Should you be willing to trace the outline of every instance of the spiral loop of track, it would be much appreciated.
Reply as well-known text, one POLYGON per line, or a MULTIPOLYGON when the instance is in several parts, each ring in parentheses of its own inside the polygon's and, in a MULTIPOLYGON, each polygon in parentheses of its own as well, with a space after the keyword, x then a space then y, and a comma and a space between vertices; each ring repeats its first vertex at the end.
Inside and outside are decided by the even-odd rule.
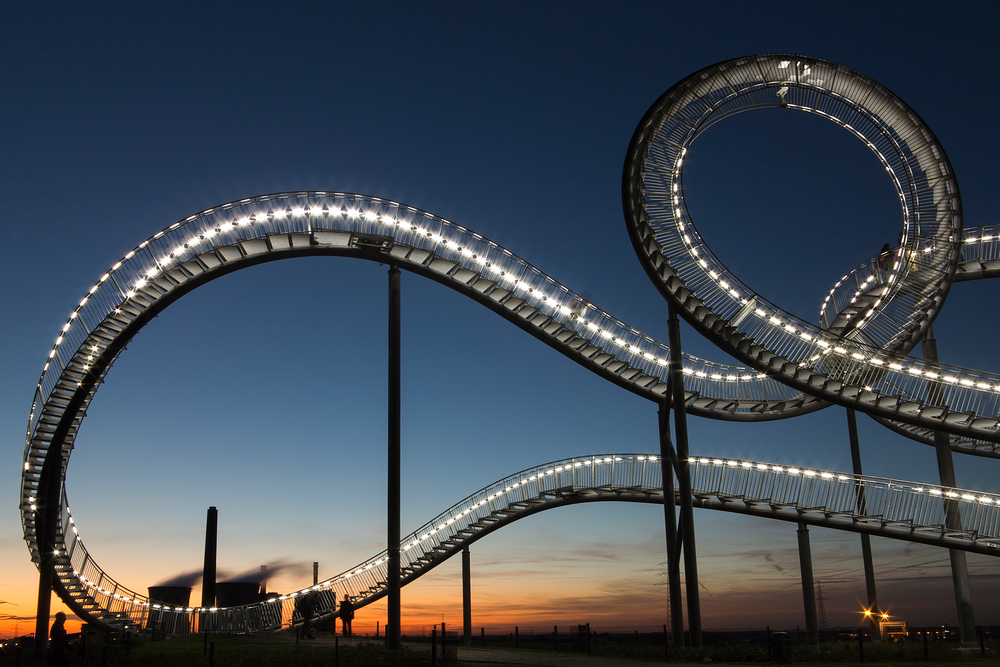
POLYGON ((938 363, 905 357, 921 340, 943 306, 963 256, 963 225, 958 185, 942 145, 914 111, 881 85, 842 65, 796 55, 760 55, 726 61, 700 71, 679 82, 654 103, 636 129, 627 154, 622 187, 626 224, 636 253, 651 280, 692 326, 729 354, 763 374, 815 398, 853 408, 878 418, 922 429, 939 430, 970 441, 999 442, 1000 381, 991 373, 944 368, 938 363), (763 109, 809 112, 837 124, 862 141, 879 158, 899 196, 902 216, 901 244, 892 257, 875 258, 861 271, 866 277, 846 300, 838 282, 823 306, 822 327, 787 312, 747 286, 715 256, 699 234, 687 208, 683 187, 684 160, 694 141, 711 126, 736 114, 763 109))

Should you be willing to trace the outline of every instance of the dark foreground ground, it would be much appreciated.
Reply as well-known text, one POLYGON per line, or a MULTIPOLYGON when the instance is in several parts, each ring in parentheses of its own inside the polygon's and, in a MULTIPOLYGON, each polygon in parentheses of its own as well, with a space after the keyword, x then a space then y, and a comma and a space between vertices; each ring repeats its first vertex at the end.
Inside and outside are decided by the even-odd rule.
MULTIPOLYGON (((857 641, 824 641, 818 654, 793 644, 780 654, 764 643, 741 641, 715 642, 698 653, 638 640, 638 634, 615 637, 586 634, 574 644, 567 639, 530 642, 523 635, 520 646, 490 644, 487 637, 484 645, 459 646, 457 637, 449 638, 447 656, 443 656, 439 641, 432 645, 428 638, 411 638, 398 653, 387 651, 384 637, 345 637, 322 634, 312 640, 297 640, 293 633, 284 632, 267 635, 196 635, 155 642, 93 637, 85 647, 75 646, 70 665, 92 667, 363 667, 374 665, 393 667, 415 667, 464 665, 468 667, 612 667, 736 665, 755 667, 781 665, 925 667, 931 665, 966 665, 970 667, 1000 667, 1000 645, 992 641, 981 649, 957 650, 957 642, 866 644, 862 651, 857 641)), ((0 647, 0 667, 41 667, 52 662, 35 663, 29 639, 20 646, 0 647)))

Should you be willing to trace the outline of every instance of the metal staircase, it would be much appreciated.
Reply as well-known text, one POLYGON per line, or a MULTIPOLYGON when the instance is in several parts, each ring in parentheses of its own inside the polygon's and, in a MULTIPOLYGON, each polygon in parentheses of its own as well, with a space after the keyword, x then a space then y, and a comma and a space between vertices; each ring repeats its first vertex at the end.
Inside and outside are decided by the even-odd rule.
MULTIPOLYGON (((886 537, 995 556, 1000 555, 1000 496, 902 481, 731 459, 691 458, 694 506, 886 537), (954 529, 945 528, 944 503, 953 502, 960 508, 962 524, 954 529)), ((652 455, 610 454, 574 458, 544 464, 510 475, 470 495, 401 540, 401 584, 410 583, 475 542, 512 523, 542 511, 585 502, 620 502, 663 503, 660 460, 652 455)), ((196 630, 203 622, 220 631, 255 632, 293 623, 296 597, 315 591, 321 594, 320 616, 335 613, 336 602, 349 595, 357 608, 386 596, 386 551, 313 587, 253 605, 223 609, 173 608, 158 604, 121 586, 94 564, 76 534, 58 559, 59 580, 77 614, 91 622, 146 627, 149 622, 180 632, 196 630)))

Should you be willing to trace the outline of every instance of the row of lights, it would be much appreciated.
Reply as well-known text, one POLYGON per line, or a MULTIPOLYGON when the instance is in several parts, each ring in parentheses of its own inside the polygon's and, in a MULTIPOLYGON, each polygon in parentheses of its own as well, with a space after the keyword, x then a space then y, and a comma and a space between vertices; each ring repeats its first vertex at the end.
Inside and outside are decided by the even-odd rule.
MULTIPOLYGON (((213 607, 209 608, 199 607, 174 607, 152 603, 136 595, 132 597, 101 588, 97 583, 90 581, 82 574, 74 570, 73 574, 87 587, 94 590, 95 594, 99 593, 114 599, 119 599, 126 603, 136 604, 143 607, 184 613, 201 612, 207 611, 212 612, 223 611, 229 608, 213 607)), ((266 600, 271 603, 294 598, 312 591, 317 591, 331 586, 332 582, 321 584, 288 594, 266 600)))
MULTIPOLYGON (((872 272, 860 285, 850 302, 852 304, 856 303, 857 299, 867 290, 868 286, 878 280, 878 273, 872 272)), ((820 310, 821 316, 826 310, 829 302, 832 298, 837 290, 843 283, 849 279, 852 274, 849 273, 837 281, 824 300, 820 310)), ((881 295, 885 295, 889 289, 888 285, 894 281, 901 263, 899 260, 895 260, 892 269, 883 289, 881 295)), ((926 246, 922 252, 926 254, 932 252, 934 246, 926 246)), ((979 242, 977 238, 970 238, 965 240, 966 244, 979 242)), ((881 297, 873 304, 873 309, 877 307, 881 304, 881 297)), ((993 239, 985 234, 982 238, 984 242, 993 239)), ((875 311, 871 310, 863 316, 866 318, 875 311)))
MULTIPOLYGON (((886 367, 915 376, 922 376, 933 380, 940 378, 947 383, 975 389, 1000 392, 1000 380, 996 384, 949 375, 943 377, 932 371, 926 371, 917 366, 905 367, 901 364, 872 356, 867 357, 857 352, 850 352, 833 341, 829 342, 807 331, 803 327, 778 316, 780 312, 768 313, 758 307, 753 313, 759 318, 782 332, 797 336, 808 342, 816 342, 824 351, 810 358, 809 362, 816 362, 831 351, 845 356, 849 355, 853 361, 867 363, 880 368, 886 367)), ((710 268, 708 263, 701 255, 683 219, 678 180, 675 176, 672 186, 673 209, 680 236, 693 259, 722 290, 744 306, 757 295, 743 295, 721 275, 710 268)), ((878 279, 873 272, 864 282, 852 301, 854 303, 867 286, 878 279)), ((844 276, 834 287, 823 303, 821 313, 825 310, 830 299, 836 290, 849 276, 844 276)), ((681 170, 687 149, 683 147, 678 155, 675 170, 676 175, 681 170)), ((888 282, 891 283, 898 273, 900 263, 897 259, 893 265, 888 282)), ((881 303, 880 297, 863 317, 870 317, 881 303)), ((985 233, 981 237, 982 242, 992 241, 994 236, 985 233)), ((778 68, 787 68, 792 61, 781 61, 778 68)), ((981 238, 971 237, 966 239, 966 243, 979 242, 981 238)), ((876 147, 865 138, 865 142, 873 151, 876 147)), ((932 246, 923 248, 924 253, 932 252, 932 246)), ((722 379, 721 375, 713 375, 712 379, 722 379)), ((886 165, 887 172, 893 177, 891 169, 886 165)), ((759 374, 754 379, 765 377, 759 374)), ((726 380, 732 381, 731 374, 726 380)), ((831 120, 838 120, 830 115, 831 120)))
MULTIPOLYGON (((295 218, 324 215, 334 217, 342 214, 349 219, 364 219, 370 222, 380 221, 385 224, 398 225, 402 222, 385 214, 380 215, 373 210, 362 212, 359 208, 335 209, 313 207, 308 209, 298 207, 290 209, 256 213, 221 224, 219 229, 210 230, 175 247, 173 252, 158 261, 156 267, 150 269, 135 285, 135 289, 140 289, 151 279, 179 260, 182 255, 199 244, 211 240, 229 224, 235 229, 257 222, 263 223, 268 217, 272 219, 295 218)), ((202 214, 191 216, 182 223, 178 222, 143 242, 112 266, 111 270, 103 275, 71 314, 60 335, 56 340, 42 371, 43 379, 59 346, 64 342, 64 336, 89 300, 112 275, 140 251, 169 232, 212 212, 210 210, 202 214)), ((710 377, 714 380, 737 381, 758 381, 764 379, 764 375, 723 375, 716 373, 710 375, 703 370, 684 367, 685 374, 703 378, 710 377)), ((592 322, 581 320, 581 325, 601 339, 611 343, 631 352, 633 346, 592 322)), ((462 255, 499 274, 499 283, 507 274, 468 249, 454 244, 462 255)), ((412 231, 446 247, 454 243, 425 229, 411 225, 412 231)), ((668 363, 667 359, 642 351, 642 357, 664 368, 668 363)), ((554 304, 556 311, 565 317, 574 316, 574 311, 564 305, 554 304)), ((88 370, 95 354, 101 352, 97 344, 92 346, 83 370, 88 370)), ((509 252, 491 242, 474 235, 492 248, 510 256, 509 252)), ((33 468, 29 461, 24 461, 25 472, 33 468)), ((30 503, 32 511, 36 508, 33 497, 30 503)), ((136 293, 133 289, 126 295, 131 298, 136 293)), ((543 294, 540 301, 545 302, 549 299, 543 294)), ((529 288, 528 292, 533 294, 534 290, 529 288)), ((407 209, 415 213, 416 209, 407 209)), ((376 199, 376 204, 383 201, 376 199)))
MULTIPOLYGON (((719 286, 722 290, 735 299, 745 307, 756 295, 744 296, 719 273, 709 268, 708 262, 702 258, 683 220, 680 206, 678 182, 673 183, 674 210, 680 235, 684 241, 688 251, 695 260, 719 286)), ((798 337, 808 343, 814 342, 825 350, 833 347, 839 353, 847 354, 847 350, 826 341, 797 324, 779 316, 781 312, 776 310, 770 313, 759 307, 753 310, 753 314, 763 322, 770 325, 782 333, 798 337)), ((711 379, 732 381, 736 379, 731 375, 724 377, 716 373, 711 379)), ((739 379, 758 380, 765 378, 764 373, 753 376, 745 376, 739 379)), ((816 355, 809 360, 813 362, 819 360, 822 355, 816 355)))
MULTIPOLYGON (((363 212, 357 208, 349 208, 345 210, 314 207, 307 209, 298 207, 294 209, 255 213, 221 225, 231 224, 235 228, 255 222, 264 222, 267 218, 280 219, 290 216, 294 218, 300 217, 324 215, 333 217, 343 215, 350 219, 364 219, 371 222, 380 220, 386 224, 399 225, 400 221, 384 214, 380 216, 373 209, 363 212)), ((144 248, 152 240, 158 239, 181 224, 177 222, 141 244, 112 267, 112 271, 103 275, 72 314, 62 330, 63 334, 68 331, 73 321, 89 299, 108 278, 140 249, 144 248)), ((147 271, 147 278, 152 278, 166 267, 179 260, 179 256, 195 245, 211 239, 217 234, 217 230, 209 230, 203 235, 189 239, 186 243, 177 246, 169 256, 158 261, 157 266, 147 271)), ((774 314, 769 315, 762 309, 758 308, 753 312, 761 319, 809 342, 815 340, 819 346, 828 349, 831 345, 822 339, 814 339, 807 331, 798 331, 793 323, 784 322, 774 314)), ((744 375, 712 373, 685 367, 683 373, 704 379, 709 378, 715 381, 737 382, 760 381, 767 377, 761 373, 744 375)), ((581 322, 585 328, 595 333, 599 337, 630 352, 633 346, 592 322, 581 322)), ((994 385, 984 382, 975 382, 969 379, 946 375, 941 379, 950 384, 958 384, 965 387, 1000 392, 1000 383, 994 385)), ((933 380, 941 377, 936 373, 913 366, 905 369, 901 364, 889 362, 888 367, 893 370, 905 371, 914 376, 923 376, 933 380)), ((490 267, 503 278, 506 274, 466 248, 458 247, 459 252, 486 267, 490 267)), ((414 226, 410 228, 420 235, 425 235, 433 241, 448 247, 449 241, 442 236, 436 236, 430 231, 414 226)), ((886 362, 874 357, 868 358, 854 351, 850 356, 855 360, 869 363, 876 366, 884 366, 886 362)), ((641 352, 643 358, 662 367, 667 365, 667 360, 647 352, 641 352)), ((739 298, 739 293, 713 271, 708 273, 733 295, 739 298)), ((43 377, 63 338, 62 333, 58 338, 43 369, 43 377)), ((564 316, 570 316, 574 313, 570 308, 556 304, 555 309, 564 316)), ((689 236, 684 233, 684 238, 694 256, 699 256, 689 236)), ((99 351, 98 345, 93 345, 88 361, 93 361, 93 354, 99 351)), ((846 355, 848 350, 834 345, 834 352, 846 355)), ((148 282, 141 278, 136 284, 136 289, 143 287, 148 282)), ((698 260, 703 267, 708 268, 705 260, 698 260)), ((823 355, 816 355, 809 360, 816 361, 823 355)), ((684 231, 684 223, 679 220, 680 229, 684 231)), ((991 236, 984 235, 982 240, 991 240, 991 236)), ((185 223, 195 219, 199 216, 191 216, 185 223)), ((30 470, 30 464, 25 461, 25 469, 30 470)), ((491 247, 499 249, 494 243, 488 242, 491 247)), ((548 300, 548 296, 541 296, 543 302, 548 300)), ((129 297, 134 296, 134 290, 128 293, 129 297)), ((747 304, 747 299, 741 299, 743 304, 747 304)), ((894 271, 898 266, 898 261, 894 266, 894 271)), ((88 363, 83 370, 90 368, 88 363)), ((870 275, 869 282, 875 277, 870 275)), ((678 187, 674 184, 675 193, 678 187)))
MULTIPOLYGON (((74 571, 74 575, 85 585, 98 593, 129 603, 136 604, 148 608, 185 613, 195 612, 200 613, 206 611, 210 612, 225 611, 228 607, 213 607, 209 608, 199 607, 171 607, 167 605, 154 604, 137 596, 133 597, 118 594, 102 588, 95 583, 90 581, 78 571, 74 571)), ((333 582, 325 582, 308 588, 285 595, 267 599, 266 602, 273 603, 295 598, 296 597, 313 591, 317 591, 331 587, 333 582)))
MULTIPOLYGON (((314 206, 309 208, 299 207, 258 212, 221 223, 219 227, 191 237, 176 246, 135 282, 126 297, 131 298, 151 280, 171 266, 175 266, 188 252, 228 230, 276 219, 324 216, 332 218, 342 216, 353 220, 362 219, 394 226, 408 223, 387 213, 380 214, 373 210, 362 211, 358 206, 344 209, 314 206)), ((550 296, 543 294, 535 295, 535 289, 510 276, 498 265, 445 237, 410 223, 411 231, 447 248, 451 245, 461 255, 479 265, 482 273, 490 272, 494 281, 516 290, 520 289, 526 298, 543 303, 549 302, 550 296)), ((100 278, 73 312, 57 338, 42 372, 43 377, 69 329, 91 297, 121 266, 150 244, 182 225, 209 214, 212 210, 192 216, 183 222, 175 223, 140 244, 100 278)), ((576 315, 580 326, 595 334, 594 341, 600 339, 618 347, 627 353, 637 353, 644 359, 661 367, 668 366, 667 358, 644 351, 591 321, 581 319, 576 311, 552 298, 552 308, 566 319, 576 315)), ((685 368, 686 373, 701 378, 710 377, 714 380, 749 382, 764 380, 763 374, 710 374, 699 368, 685 368)), ((496 251, 511 257, 510 252, 477 235, 472 235, 496 251)), ((635 331, 644 341, 657 342, 635 331)), ((392 208, 399 211, 398 205, 393 203, 392 208)), ((99 352, 98 346, 94 346, 92 352, 99 352)), ((594 307, 587 304, 583 311, 594 307)), ((379 205, 384 200, 374 199, 379 205)), ((417 214, 416 209, 405 209, 417 214)), ((93 361, 93 354, 87 360, 93 361)))
MULTIPOLYGON (((878 279, 877 275, 874 271, 863 281, 851 300, 851 304, 855 303, 862 293, 867 290, 869 284, 873 283, 878 279)), ((829 303, 835 294, 836 290, 850 277, 850 274, 844 276, 836 283, 822 303, 820 311, 821 315, 826 311, 829 303)), ((876 300, 872 309, 867 312, 864 317, 868 317, 881 303, 881 297, 889 290, 888 286, 894 277, 900 263, 894 262, 892 273, 886 282, 879 299, 876 300)), ((848 320, 851 317, 847 316, 848 320)))
MULTIPOLYGON (((739 468, 746 470, 755 469, 762 472, 769 471, 779 474, 786 474, 790 476, 802 476, 810 478, 819 477, 826 480, 849 481, 855 481, 854 477, 843 474, 792 467, 784 467, 779 465, 732 460, 701 458, 688 458, 689 464, 711 465, 716 467, 739 468)), ((984 494, 979 496, 968 493, 960 493, 954 490, 934 487, 916 486, 903 487, 917 493, 926 493, 933 496, 945 497, 951 499, 959 499, 971 502, 978 502, 984 505, 1000 505, 1000 496, 992 496, 984 494)))
POLYGON ((964 239, 964 243, 968 245, 969 244, 984 243, 990 242, 995 240, 1000 241, 1000 234, 995 236, 991 234, 982 233, 981 237, 975 236, 969 236, 964 239))
MULTIPOLYGON (((697 371, 686 367, 683 372, 688 375, 694 375, 700 378, 709 377, 714 380, 724 380, 730 382, 738 380, 745 381, 762 379, 765 377, 762 373, 755 376, 742 376, 714 374, 709 375, 703 371, 697 371)), ((979 389, 992 389, 995 391, 1000 391, 1000 386, 995 386, 991 387, 988 383, 975 383, 965 378, 957 378, 953 376, 944 376, 943 381, 953 384, 960 384, 963 386, 970 387, 974 386, 979 389)), ((347 211, 336 211, 333 215, 344 214, 346 217, 354 219, 363 218, 369 221, 375 221, 379 219, 378 214, 370 210, 362 213, 357 209, 347 209, 347 211)), ((70 320, 63 328, 63 334, 68 330, 73 320, 75 320, 80 309, 85 306, 90 296, 94 294, 102 283, 106 281, 110 275, 110 273, 104 275, 96 285, 89 291, 88 296, 82 300, 78 309, 71 314, 70 320)), ((621 345, 624 343, 604 330, 600 329, 590 321, 583 324, 592 331, 596 331, 601 338, 609 339, 614 343, 621 345)), ((279 211, 269 214, 273 218, 280 219, 290 215, 293 217, 301 217, 306 215, 306 209, 296 208, 289 211, 279 211)), ((232 222, 233 227, 237 227, 241 225, 249 224, 251 217, 255 220, 261 215, 261 223, 268 214, 256 213, 252 216, 245 217, 232 222)), ((906 370, 912 375, 923 375, 931 379, 937 379, 939 375, 932 372, 925 372, 918 368, 912 367, 906 370)), ((448 241, 442 237, 434 237, 430 231, 414 229, 421 234, 425 234, 433 240, 448 245, 448 241)), ((328 209, 319 209, 315 207, 307 211, 311 215, 331 215, 328 209)), ((647 352, 642 355, 649 360, 654 361, 660 365, 665 366, 667 362, 661 358, 656 358, 647 352)), ((135 255, 136 251, 132 251, 125 256, 122 261, 118 262, 112 267, 112 271, 116 270, 126 261, 135 255)), ((166 230, 162 231, 155 235, 152 240, 162 237, 164 233, 177 227, 182 223, 176 223, 166 230)), ((564 315, 568 315, 573 314, 571 310, 563 306, 556 306, 557 310, 564 315)), ((171 253, 171 258, 191 245, 190 241, 189 243, 175 249, 176 253, 171 253)), ((215 236, 215 233, 209 233, 199 238, 198 242, 210 239, 215 236)), ((391 220, 382 215, 383 221, 387 224, 400 224, 398 220, 391 220)), ((776 325, 782 324, 773 314, 769 319, 770 323, 776 325)), ((890 363, 889 367, 894 370, 904 370, 900 364, 890 363)), ((877 365, 881 365, 886 363, 878 359, 869 359, 870 363, 877 365)), ((428 539, 430 535, 445 527, 441 526, 422 538, 421 541, 428 539)), ((761 309, 756 309, 755 313, 760 317, 765 317, 766 313, 761 309)), ((796 333, 795 328, 785 323, 783 328, 790 331, 796 333)), ((848 351, 836 346, 835 351, 842 354, 848 351)), ((56 342, 56 348, 64 340, 61 334, 56 342)), ((967 494, 963 494, 962 498, 967 500, 976 498, 967 494)), ((157 273, 157 269, 153 269, 147 274, 151 277, 157 273)), ((24 465, 26 471, 31 469, 30 463, 26 461, 24 465)), ((32 511, 36 508, 33 497, 30 500, 32 511)), ((160 264, 166 266, 171 263, 166 260, 161 260, 160 264)), ((805 340, 810 340, 806 332, 800 334, 805 340)), ((139 249, 146 246, 150 241, 146 241, 139 245, 139 249)), ((992 236, 982 236, 984 241, 992 240, 992 236)), ((862 356, 855 353, 853 355, 856 359, 863 360, 862 356)), ((797 469, 789 469, 789 474, 797 474, 797 469)), ((930 489, 930 493, 940 495, 940 491, 930 489)), ((818 341, 820 346, 829 347, 824 341, 818 341)), ((92 347, 92 352, 95 353, 99 351, 96 345, 92 347)), ((466 249, 463 254, 467 256, 471 255, 471 252, 466 249)), ((55 347, 48 357, 51 359, 55 353, 55 347)), ((43 371, 43 375, 49 366, 49 362, 47 362, 43 371)), ((406 548, 412 549, 417 543, 413 543, 406 548)), ((949 497, 957 497, 957 494, 949 493, 949 497)), ((630 345, 624 344, 625 349, 630 349, 630 345)), ((187 220, 190 221, 198 216, 193 216, 187 220)), ((369 564, 366 569, 370 569, 373 564, 369 564)), ((355 574, 359 573, 364 570, 359 569, 355 574)), ((77 532, 75 526, 73 526, 74 533, 77 532)), ((811 471, 806 471, 805 474, 809 475, 811 471)), ((480 259, 480 262, 486 264, 485 261, 480 259)), ((93 354, 87 359, 92 360, 93 354)), ((552 474, 552 469, 546 474, 552 474)), ((381 564, 381 561, 375 563, 376 565, 381 564)), ((490 243, 491 246, 498 247, 494 244, 490 243)), ((689 237, 684 238, 690 242, 689 237)), ((980 502, 988 502, 983 500, 981 498, 980 502)), ((510 492, 509 488, 504 492, 510 492)), ((466 514, 472 510, 466 510, 466 514)), ((347 577, 352 576, 349 572, 347 577)), ((545 296, 542 301, 546 300, 545 296)))
MULTIPOLYGON (((977 232, 977 235, 964 238, 963 243, 969 245, 991 242, 995 240, 1000 241, 1000 234, 995 236, 987 233, 977 232)), ((824 300, 821 309, 821 313, 825 312, 829 301, 833 297, 836 290, 842 284, 849 278, 851 273, 842 277, 834 286, 824 300)), ((865 291, 869 283, 874 282, 877 278, 877 274, 873 273, 860 285, 851 301, 852 304, 856 302, 857 298, 865 291)), ((923 253, 929 253, 933 250, 933 246, 928 246, 923 249, 923 253)), ((893 274, 894 276, 900 262, 895 262, 893 268, 893 274)), ((890 283, 892 278, 890 277, 886 284, 890 283)), ((877 300, 875 307, 880 304, 877 300)), ((888 287, 883 292, 887 291, 888 287)))
MULTIPOLYGON (((439 532, 444 530, 464 517, 502 495, 506 495, 531 482, 563 472, 626 460, 631 457, 606 456, 567 463, 542 469, 528 477, 515 481, 475 503, 404 547, 404 551, 409 551, 439 532)), ((711 465, 717 467, 752 469, 796 476, 801 475, 808 478, 819 477, 827 480, 854 481, 853 477, 839 473, 728 459, 692 458, 687 459, 690 464, 711 465)), ((285 601, 310 592, 331 588, 335 583, 342 582, 386 563, 388 559, 383 557, 338 577, 305 589, 270 599, 267 602, 285 601)), ((982 496, 937 488, 908 487, 918 493, 926 492, 930 495, 1000 506, 1000 497, 982 496)), ((169 606, 154 605, 137 597, 131 598, 101 588, 75 570, 74 575, 90 588, 113 598, 157 609, 172 610, 169 606)), ((653 455, 637 455, 635 461, 658 462, 659 458, 653 455)), ((188 608, 174 607, 173 612, 202 612, 203 608, 188 608)), ((210 608, 209 612, 215 612, 219 608, 210 608)), ((70 515, 69 522, 74 523, 70 515)))
MULTIPOLYGON (((934 371, 928 371, 917 365, 905 365, 888 357, 867 356, 855 351, 851 351, 838 344, 836 339, 826 340, 814 334, 800 325, 778 316, 780 311, 769 313, 761 308, 755 308, 753 312, 760 320, 785 334, 796 336, 808 343, 814 343, 823 350, 809 358, 810 364, 818 361, 825 355, 833 352, 857 362, 870 365, 880 370, 886 368, 913 376, 942 381, 946 383, 972 389, 1000 393, 1000 379, 994 383, 986 382, 979 378, 974 379, 951 374, 942 375, 934 371)), ((750 300, 744 298, 714 271, 709 270, 708 275, 718 282, 721 287, 739 300, 745 306, 750 300)), ((882 302, 879 298, 864 316, 869 317, 882 302)), ((716 373, 711 379, 732 381, 733 375, 724 377, 716 373)), ((740 379, 763 379, 766 375, 760 374, 740 379)), ((698 255, 695 247, 690 245, 690 250, 697 259, 698 255)), ((705 269, 708 265, 704 260, 699 260, 699 264, 705 269)), ((832 289, 823 306, 824 310, 833 291, 832 289)), ((834 286, 834 290, 848 277, 846 276, 834 286)), ((869 277, 865 284, 875 280, 874 275, 869 277)), ((683 232, 685 226, 683 222, 677 221, 683 232)), ((684 233, 685 242, 690 243, 690 237, 684 233)), ((900 262, 896 262, 893 268, 894 272, 898 267, 900 262)), ((864 388, 868 391, 872 391, 871 386, 864 388)), ((804 363, 799 367, 807 367, 804 363)))
MULTIPOLYGON (((463 511, 458 516, 443 523, 419 540, 403 548, 408 551, 438 532, 490 501, 509 493, 519 487, 537 479, 567 470, 624 460, 622 456, 614 456, 574 462, 540 471, 536 474, 508 486, 502 491, 498 491, 463 511)), ((291 593, 267 600, 267 602, 285 601, 310 592, 331 588, 335 583, 342 582, 386 563, 388 558, 380 558, 334 579, 291 593)), ((122 595, 100 588, 96 583, 88 581, 80 572, 74 570, 74 574, 84 584, 100 593, 123 601, 157 609, 171 610, 170 606, 163 606, 142 600, 138 596, 134 598, 122 595)), ((174 607, 172 611, 183 612, 202 612, 204 608, 190 608, 174 607)), ((655 456, 637 456, 636 460, 654 462, 658 460, 655 456)), ((215 612, 220 608, 211 608, 206 611, 215 612)), ((69 514, 69 522, 73 525, 73 518, 69 514)), ((74 524, 73 531, 77 532, 74 524)))
MULTIPOLYGON (((133 297, 136 290, 148 284, 148 279, 158 275, 165 267, 175 264, 184 251, 213 238, 229 224, 235 229, 242 225, 248 225, 254 222, 264 222, 269 215, 273 219, 282 219, 286 217, 301 217, 306 215, 307 209, 296 208, 285 210, 275 210, 270 213, 260 212, 222 223, 219 228, 208 230, 203 234, 189 239, 176 247, 168 256, 158 260, 157 266, 147 271, 146 276, 135 283, 134 289, 126 294, 128 298, 133 297)), ((51 360, 64 340, 64 336, 91 298, 109 278, 140 251, 166 234, 201 217, 209 215, 216 209, 210 209, 200 214, 192 215, 182 222, 176 222, 141 243, 112 266, 91 288, 71 314, 69 320, 63 327, 61 333, 57 338, 48 358, 51 360)), ((311 214, 329 214, 328 210, 312 207, 307 211, 311 214)), ((362 217, 359 209, 348 209, 347 213, 348 217, 362 217)), ((374 203, 383 203, 381 199, 373 198, 374 203)), ((43 377, 48 368, 48 362, 43 369, 43 377)), ((369 218, 373 212, 369 211, 364 215, 369 218)), ((243 204, 251 200, 244 200, 238 204, 243 204)))
MULTIPOLYGON (((596 458, 592 460, 577 461, 541 470, 527 477, 511 483, 502 490, 498 490, 474 503, 453 517, 444 521, 435 528, 431 528, 426 534, 404 547, 404 551, 408 551, 429 539, 437 533, 446 529, 454 523, 499 497, 509 494, 520 487, 554 474, 605 463, 626 460, 622 457, 616 456, 612 457, 596 458)), ((657 461, 655 456, 638 456, 635 460, 642 461, 646 460, 657 461)))
MULTIPOLYGON (((624 460, 622 456, 614 456, 574 462, 540 471, 536 474, 517 482, 491 495, 463 511, 457 517, 448 520, 419 540, 403 548, 405 552, 412 549, 435 533, 440 531, 488 502, 508 493, 529 482, 567 470, 624 460)), ((334 579, 291 593, 266 600, 270 603, 291 599, 310 592, 331 588, 335 583, 342 582, 386 563, 388 558, 380 558, 334 579)), ((74 570, 74 574, 84 584, 100 593, 123 601, 157 609, 180 612, 203 612, 204 608, 189 608, 163 606, 142 600, 137 595, 134 599, 101 588, 96 584, 87 580, 80 572, 74 570)), ((637 456, 636 460, 654 462, 658 460, 655 456, 637 456)), ((211 608, 206 611, 215 612, 221 608, 211 608)), ((69 515, 69 522, 73 524, 73 519, 69 515)))

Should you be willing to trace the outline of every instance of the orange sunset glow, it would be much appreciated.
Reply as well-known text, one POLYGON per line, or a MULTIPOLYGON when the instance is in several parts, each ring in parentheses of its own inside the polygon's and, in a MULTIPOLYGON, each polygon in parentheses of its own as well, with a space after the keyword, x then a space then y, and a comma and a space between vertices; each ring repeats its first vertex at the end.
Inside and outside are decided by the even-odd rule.
POLYGON ((642 632, 670 627, 666 534, 679 553, 685 626, 699 643, 687 604, 697 598, 704 631, 783 629, 857 628, 870 605, 866 572, 873 570, 879 611, 910 628, 1000 626, 1000 308, 1000 217, 996 208, 999 88, 992 79, 1000 3, 667 3, 54 3, 0 3, 0 145, 2 368, 0 406, 0 639, 37 633, 38 656, 57 611, 77 633, 82 622, 55 593, 38 605, 38 556, 82 615, 109 627, 132 614, 142 633, 285 631, 343 596, 357 602, 354 630, 420 635, 463 628, 463 547, 471 554, 472 633, 551 633, 554 626, 642 632), (215 583, 263 583, 279 599, 265 608, 233 601, 192 621, 180 602, 150 601, 147 589, 189 576, 191 608, 202 606, 202 570, 216 567, 215 583), (802 582, 811 578, 823 613, 807 613, 802 582))
MULTIPOLYGON (((569 627, 590 622, 592 628, 657 628, 668 622, 661 538, 655 531, 643 539, 634 537, 635 522, 653 525, 662 517, 661 508, 612 505, 565 507, 508 527, 507 541, 501 532, 472 546, 472 621, 475 632, 510 634, 517 626, 522 633, 550 632, 553 625, 569 627), (582 518, 597 521, 590 536, 575 535, 564 527, 582 518), (559 550, 548 546, 553 540, 564 546, 559 550)), ((702 614, 705 629, 758 628, 794 629, 804 624, 794 525, 750 518, 755 537, 737 543, 730 539, 733 528, 746 527, 747 517, 700 513, 700 563, 702 614), (772 545, 763 549, 757 540, 772 545)), ((907 620, 914 625, 938 623, 942 611, 934 600, 947 597, 951 584, 946 555, 937 549, 884 540, 876 541, 882 604, 908 610, 907 620)), ((822 585, 830 627, 858 625, 858 606, 865 596, 857 537, 850 533, 812 530, 816 577, 822 585)), ((443 621, 452 630, 462 629, 462 591, 460 558, 453 558, 402 590, 402 633, 422 636, 443 621)), ((5 586, 7 617, 0 626, 0 636, 8 637, 32 631, 36 574, 30 563, 25 563, 21 587, 5 586)), ((970 557, 970 569, 984 614, 988 614, 987 595, 1000 595, 1000 585, 991 574, 991 561, 984 557, 970 557)), ((289 568, 268 580, 268 591, 292 590, 311 584, 311 562, 289 568)), ((387 621, 385 599, 357 610, 355 632, 373 632, 387 621)), ((134 570, 122 578, 137 589, 146 577, 134 570)), ((80 622, 70 613, 67 628, 77 632, 80 622)), ((334 574, 321 560, 320 578, 334 574)), ((200 586, 194 586, 191 602, 200 601, 200 586)), ((65 608, 54 595, 53 612, 65 608)), ((167 577, 154 577, 155 584, 167 577)))

